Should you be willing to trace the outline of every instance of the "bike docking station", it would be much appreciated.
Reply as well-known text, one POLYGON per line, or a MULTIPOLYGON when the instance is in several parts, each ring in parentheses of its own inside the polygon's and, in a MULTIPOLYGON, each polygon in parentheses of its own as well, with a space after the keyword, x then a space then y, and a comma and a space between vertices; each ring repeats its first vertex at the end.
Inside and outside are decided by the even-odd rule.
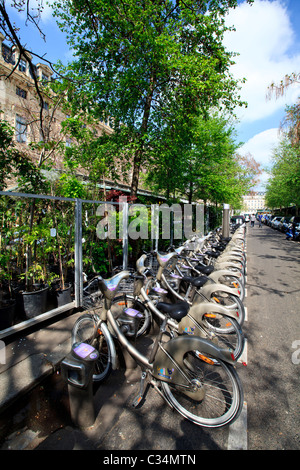
MULTIPOLYGON (((140 321, 142 317, 141 313, 139 311, 132 308, 124 308, 121 315, 118 317, 118 321, 121 325, 120 328, 122 332, 128 339, 132 341, 136 340, 136 336, 140 321)), ((120 346, 125 363, 125 367, 127 371, 133 370, 137 368, 137 364, 136 362, 129 353, 126 347, 124 347, 120 342, 120 346)))
POLYGON ((99 354, 95 348, 88 344, 84 343, 74 343, 70 353, 65 357, 61 363, 61 371, 62 377, 68 386, 68 392, 71 418, 74 424, 75 425, 80 428, 88 428, 94 425, 95 419, 95 409, 93 395, 93 375, 95 363, 99 357, 99 354))

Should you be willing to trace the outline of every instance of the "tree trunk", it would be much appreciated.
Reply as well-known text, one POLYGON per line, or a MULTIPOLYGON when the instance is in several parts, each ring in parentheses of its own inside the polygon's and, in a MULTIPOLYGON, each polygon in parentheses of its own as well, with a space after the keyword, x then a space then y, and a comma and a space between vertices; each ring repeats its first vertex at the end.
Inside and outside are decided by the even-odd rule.
POLYGON ((131 196, 136 198, 138 188, 139 174, 141 167, 143 155, 144 140, 143 139, 146 133, 148 128, 148 124, 153 96, 154 91, 156 83, 156 78, 155 73, 153 73, 150 80, 149 92, 146 100, 144 110, 143 119, 140 130, 140 145, 136 152, 135 152, 133 164, 133 170, 131 188, 131 196))

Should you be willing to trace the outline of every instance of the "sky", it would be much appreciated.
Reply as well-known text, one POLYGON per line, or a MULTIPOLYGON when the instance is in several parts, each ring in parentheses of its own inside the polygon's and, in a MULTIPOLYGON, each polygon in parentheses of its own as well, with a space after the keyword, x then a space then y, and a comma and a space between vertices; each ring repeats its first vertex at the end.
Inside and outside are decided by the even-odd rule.
MULTIPOLYGON (((224 45, 228 50, 240 54, 234 59, 235 63, 230 70, 235 78, 247 78, 240 91, 241 99, 248 103, 247 108, 240 108, 236 110, 238 121, 235 126, 237 142, 244 142, 238 151, 241 155, 251 154, 260 165, 266 170, 271 164, 272 151, 279 141, 279 128, 284 116, 286 106, 294 104, 300 94, 300 84, 296 84, 289 88, 284 96, 277 100, 274 94, 268 101, 266 97, 270 83, 279 83, 287 73, 299 72, 300 56, 300 0, 254 0, 254 4, 250 5, 244 0, 239 0, 237 8, 230 11, 226 18, 226 25, 235 27, 235 31, 226 33, 224 40, 224 45)), ((24 26, 24 15, 18 13, 9 6, 10 2, 6 2, 7 10, 20 29, 20 35, 23 43, 47 60, 55 62, 59 59, 62 63, 66 63, 72 59, 72 52, 66 43, 65 36, 59 29, 52 15, 52 8, 43 0, 44 8, 40 24, 41 28, 46 35, 46 42, 42 39, 33 25, 24 26)), ((260 184, 253 189, 263 191, 268 174, 264 172, 260 178, 260 184)), ((32 5, 40 0, 30 0, 32 5)), ((47 0, 51 4, 55 0, 47 0)))

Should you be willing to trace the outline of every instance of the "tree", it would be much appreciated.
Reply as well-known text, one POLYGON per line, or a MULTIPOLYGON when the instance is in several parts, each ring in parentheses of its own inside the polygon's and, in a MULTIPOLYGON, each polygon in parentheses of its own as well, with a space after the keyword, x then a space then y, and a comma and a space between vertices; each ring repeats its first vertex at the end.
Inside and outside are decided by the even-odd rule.
POLYGON ((292 145, 289 137, 285 136, 281 141, 274 151, 273 156, 272 167, 270 171, 270 177, 266 189, 266 201, 269 207, 286 207, 294 204, 298 209, 300 205, 300 171, 299 146, 292 145))
POLYGON ((237 5, 237 0, 208 1, 198 0, 175 1, 129 0, 125 2, 118 0, 66 0, 56 3, 55 15, 60 18, 59 25, 67 33, 69 43, 75 51, 76 60, 63 72, 68 79, 64 83, 68 92, 69 102, 76 108, 86 109, 101 120, 113 117, 114 134, 110 138, 118 143, 123 142, 122 146, 116 145, 119 157, 132 164, 131 193, 136 196, 141 168, 147 161, 151 150, 152 136, 164 126, 165 116, 171 114, 175 117, 176 111, 188 103, 188 115, 202 113, 213 106, 224 106, 232 110, 240 101, 237 95, 237 83, 229 73, 229 67, 232 62, 232 54, 226 51, 222 43, 223 34, 225 30, 224 17, 229 9, 237 5))
POLYGON ((147 178, 148 184, 155 184, 162 189, 166 189, 166 196, 170 198, 170 190, 177 194, 188 198, 189 203, 200 199, 209 200, 215 203, 225 203, 238 204, 242 196, 253 184, 253 178, 258 173, 259 169, 254 159, 240 157, 235 154, 239 145, 234 140, 234 130, 227 118, 215 112, 207 117, 198 117, 190 121, 188 126, 182 128, 179 134, 174 133, 173 128, 165 129, 163 141, 164 145, 159 145, 157 149, 153 147, 154 153, 149 165, 147 178))

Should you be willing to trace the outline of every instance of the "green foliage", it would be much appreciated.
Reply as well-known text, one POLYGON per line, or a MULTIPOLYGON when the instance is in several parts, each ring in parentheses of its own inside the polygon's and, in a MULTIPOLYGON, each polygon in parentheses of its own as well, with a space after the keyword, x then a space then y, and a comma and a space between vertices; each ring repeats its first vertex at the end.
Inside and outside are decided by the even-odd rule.
POLYGON ((148 0, 142 1, 130 0, 125 3, 119 0, 108 2, 104 0, 68 0, 63 2, 57 1, 55 13, 60 26, 67 34, 69 43, 75 53, 75 61, 62 71, 67 79, 61 86, 66 90, 73 117, 77 114, 79 109, 86 111, 104 122, 110 116, 115 133, 111 137, 112 145, 104 145, 104 150, 109 151, 114 147, 114 156, 132 164, 133 170, 131 183, 132 195, 136 193, 141 166, 147 162, 154 142, 166 124, 166 116, 173 116, 174 133, 181 132, 182 125, 189 122, 190 117, 205 113, 214 106, 225 108, 232 112, 236 105, 242 105, 238 95, 238 84, 228 72, 234 54, 227 52, 222 43, 223 35, 226 30, 224 17, 229 9, 237 5, 237 0, 208 1, 190 0, 175 3, 171 0, 163 2, 148 0), (127 144, 119 145, 125 135, 127 144))
POLYGON ((291 144, 290 135, 285 136, 274 151, 273 156, 272 167, 270 171, 270 178, 266 187, 266 200, 268 207, 272 208, 281 207, 286 207, 293 205, 300 206, 300 149, 299 144, 295 145, 291 144))

